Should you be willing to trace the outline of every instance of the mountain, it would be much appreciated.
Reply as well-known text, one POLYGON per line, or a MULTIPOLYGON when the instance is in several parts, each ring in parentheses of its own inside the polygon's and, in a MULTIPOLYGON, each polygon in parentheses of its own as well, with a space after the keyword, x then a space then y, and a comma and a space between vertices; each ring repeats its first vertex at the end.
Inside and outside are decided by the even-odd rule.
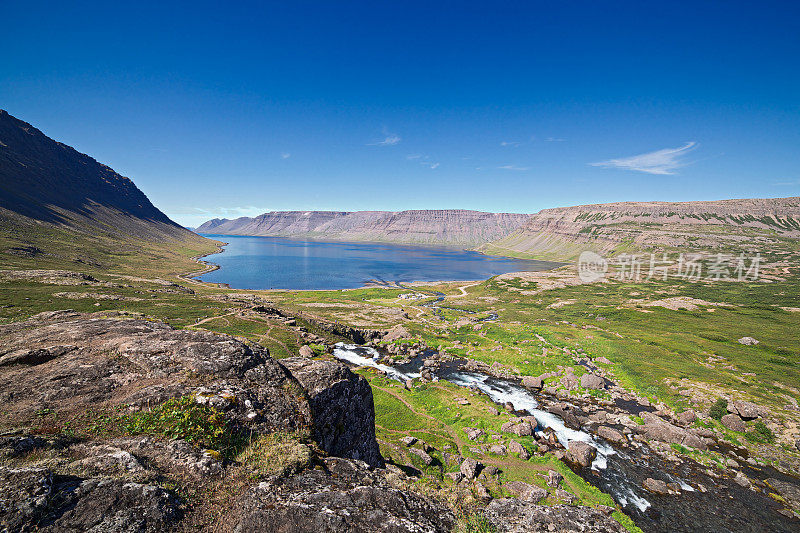
POLYGON ((529 217, 525 214, 493 213, 465 210, 409 210, 400 212, 374 211, 342 212, 338 211, 281 211, 269 212, 252 218, 243 217, 232 220, 224 219, 212 219, 197 228, 197 232, 233 235, 273 236, 352 241, 365 241, 470 246, 477 246, 506 236, 523 225, 529 217))
POLYGON ((90 157, 48 137, 30 124, 16 118, 0 109, 0 250, 17 254, 21 250, 38 250, 39 255, 61 256, 69 249, 68 255, 114 255, 134 243, 138 246, 155 243, 207 248, 210 242, 178 225, 157 209, 132 181, 90 157))
POLYGON ((716 201, 678 202, 626 202, 545 209, 531 216, 527 223, 517 231, 494 242, 483 245, 480 250, 489 253, 556 260, 573 260, 585 249, 605 253, 651 249, 720 251, 727 250, 764 250, 800 239, 800 197, 769 199, 739 199, 716 201))

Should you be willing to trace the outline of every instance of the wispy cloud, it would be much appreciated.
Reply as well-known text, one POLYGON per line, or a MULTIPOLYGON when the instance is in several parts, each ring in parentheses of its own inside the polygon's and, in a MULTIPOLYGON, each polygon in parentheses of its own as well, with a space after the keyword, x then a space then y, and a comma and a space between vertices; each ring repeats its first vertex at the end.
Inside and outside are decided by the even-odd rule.
POLYGON ((440 163, 431 160, 430 156, 422 154, 411 154, 406 156, 406 159, 410 161, 417 161, 418 163, 431 169, 435 169, 439 167, 440 163))
POLYGON ((548 137, 544 139, 546 143, 547 142, 563 142, 566 140, 562 138, 552 137, 548 137))
POLYGON ((287 159, 291 157, 291 154, 287 152, 283 152, 282 154, 281 152, 281 159, 287 159))
POLYGON ((525 171, 530 170, 530 167, 523 167, 512 165, 503 165, 496 168, 506 170, 521 171, 525 171))
POLYGON ((400 136, 396 134, 390 132, 385 128, 383 128, 383 134, 385 137, 383 140, 366 144, 369 146, 393 146, 399 144, 402 140, 400 136))
POLYGON ((165 212, 170 218, 185 226, 192 227, 196 227, 209 220, 215 218, 237 218, 245 216, 252 217, 262 214, 271 210, 269 207, 251 206, 242 206, 226 207, 222 206, 220 207, 209 207, 205 208, 195 207, 177 207, 173 209, 169 209, 165 212))
POLYGON ((780 181, 773 183, 774 186, 796 186, 800 185, 800 179, 790 179, 786 180, 780 181))
POLYGON ((499 146, 510 147, 518 147, 523 143, 519 141, 502 141, 499 146))
POLYGON ((625 158, 613 159, 589 164, 593 166, 608 168, 617 168, 625 170, 630 170, 659 175, 671 175, 676 170, 691 163, 682 159, 685 155, 695 149, 699 145, 695 142, 689 142, 682 146, 677 148, 668 148, 625 158))

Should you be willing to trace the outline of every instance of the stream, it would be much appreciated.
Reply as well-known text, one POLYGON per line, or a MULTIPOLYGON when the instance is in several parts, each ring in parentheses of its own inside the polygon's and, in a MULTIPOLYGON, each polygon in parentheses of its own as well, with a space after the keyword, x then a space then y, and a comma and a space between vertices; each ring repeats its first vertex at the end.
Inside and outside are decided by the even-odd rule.
MULTIPOLYGON (((516 410, 533 415, 538 422, 537 433, 549 428, 555 433, 560 443, 568 448, 572 441, 588 442, 597 448, 597 457, 590 468, 577 472, 586 480, 612 496, 639 527, 648 532, 784 532, 800 532, 798 520, 779 515, 780 505, 764 494, 741 486, 723 475, 711 477, 705 467, 688 458, 678 463, 668 462, 641 443, 632 441, 628 447, 613 446, 587 429, 577 430, 567 427, 561 418, 542 409, 540 403, 549 401, 549 397, 534 394, 514 381, 462 370, 460 363, 444 365, 434 373, 435 377, 463 387, 480 390, 501 407, 510 401, 516 410), (678 483, 681 487, 681 495, 655 495, 641 487, 647 477, 678 483)), ((352 344, 338 343, 333 350, 334 357, 354 365, 374 367, 401 382, 418 377, 425 356, 417 356, 409 363, 392 367, 378 362, 382 356, 375 348, 352 344)), ((785 475, 770 467, 752 467, 744 464, 740 469, 749 477, 755 479, 775 478, 798 485, 798 480, 785 475)))

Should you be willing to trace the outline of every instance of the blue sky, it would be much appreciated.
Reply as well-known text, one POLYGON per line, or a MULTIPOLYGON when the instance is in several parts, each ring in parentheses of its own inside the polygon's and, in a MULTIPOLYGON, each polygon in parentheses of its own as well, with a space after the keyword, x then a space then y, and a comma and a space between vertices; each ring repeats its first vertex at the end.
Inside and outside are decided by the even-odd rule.
POLYGON ((343 2, 160 3, 67 2, 4 2, 0 48, 0 107, 132 178, 157 206, 179 222, 192 226, 212 217, 252 215, 268 210, 461 208, 532 213, 546 207, 627 200, 699 200, 800 195, 800 8, 796 2, 343 2))

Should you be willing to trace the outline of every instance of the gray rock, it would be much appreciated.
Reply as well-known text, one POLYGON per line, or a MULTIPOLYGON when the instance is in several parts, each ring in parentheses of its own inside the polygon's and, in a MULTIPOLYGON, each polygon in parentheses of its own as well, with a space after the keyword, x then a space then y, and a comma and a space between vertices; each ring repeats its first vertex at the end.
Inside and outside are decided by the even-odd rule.
POLYGON ((521 444, 517 441, 511 440, 508 444, 508 452, 518 454, 519 458, 523 460, 527 460, 530 458, 530 454, 526 448, 521 444))
POLYGON ((413 444, 417 442, 416 438, 412 436, 406 436, 401 439, 401 441, 405 446, 409 447, 413 445, 413 444))
POLYGON ((484 512, 484 516, 494 525, 498 533, 522 533, 555 531, 589 533, 624 533, 625 529, 617 522, 600 511, 587 507, 575 507, 568 505, 562 505, 544 506, 522 501, 516 498, 493 499, 484 512))
POLYGON ((540 391, 543 387, 544 380, 540 377, 526 376, 522 378, 522 385, 526 388, 536 391, 540 391))
POLYGON ((753 337, 745 336, 746 337, 739 338, 738 341, 740 344, 747 345, 755 345, 759 344, 759 341, 753 337))
POLYGON ((495 444, 489 447, 489 453, 503 456, 507 455, 508 452, 507 447, 501 444, 495 444))
POLYGON ((587 443, 580 441, 572 441, 568 443, 568 448, 565 457, 566 460, 574 465, 585 468, 590 466, 596 457, 597 451, 595 447, 587 443))
POLYGON ((474 459, 470 458, 466 458, 460 465, 460 471, 468 481, 477 477, 478 471, 482 465, 474 459))
POLYGON ((408 451, 413 454, 420 458, 426 466, 432 465, 434 461, 432 457, 427 453, 423 450, 419 448, 412 448, 408 451))
POLYGON ((725 415, 721 417, 721 422, 723 426, 730 430, 734 431, 741 432, 745 431, 746 427, 741 417, 736 414, 730 413, 725 415))
POLYGON ((32 531, 42 529, 63 532, 106 531, 138 533, 142 532, 153 533, 171 529, 182 517, 179 502, 165 490, 155 486, 108 479, 86 479, 56 475, 51 471, 40 468, 28 468, 14 469, 0 466, 0 529, 7 531, 32 531))
POLYGON ((773 478, 769 478, 765 480, 767 485, 784 498, 791 507, 795 509, 800 509, 800 487, 795 484, 773 478))
POLYGON ((445 476, 449 478, 455 483, 459 483, 464 477, 464 475, 460 472, 447 472, 449 473, 445 473, 445 476))
POLYGON ((695 411, 691 409, 687 409, 679 414, 678 417, 679 423, 684 426, 689 426, 697 420, 697 415, 695 411))
POLYGON ((738 414, 743 420, 752 420, 762 416, 768 416, 769 413, 767 409, 750 402, 739 400, 728 403, 728 409, 729 413, 738 414))
POLYGON ((548 491, 542 488, 519 481, 515 481, 504 484, 503 487, 512 495, 522 501, 534 503, 537 503, 548 496, 548 491))
POLYGON ((309 531, 328 532, 340 531, 399 532, 450 532, 456 523, 451 511, 435 501, 411 492, 405 492, 389 485, 380 473, 369 471, 364 463, 338 458, 329 458, 324 461, 325 469, 310 469, 289 478, 278 478, 263 482, 251 489, 236 502, 225 519, 231 530, 237 532, 260 531, 305 532, 309 531))
POLYGON ((581 387, 588 389, 600 390, 605 387, 605 380, 600 376, 591 373, 587 373, 582 375, 580 381, 581 387))
POLYGON ((301 346, 298 352, 301 357, 310 358, 314 356, 314 353, 311 347, 307 345, 302 345, 304 346, 301 346))
POLYGON ((485 435, 485 432, 479 428, 465 427, 464 430, 468 438, 473 441, 485 435))
POLYGON ((669 423, 655 415, 648 412, 642 412, 641 416, 645 423, 643 426, 637 426, 635 429, 643 434, 648 439, 669 443, 679 444, 704 450, 708 447, 704 440, 696 434, 684 428, 679 427, 669 423))
POLYGON ((375 415, 372 391, 366 379, 354 373, 341 363, 329 361, 318 361, 301 358, 288 358, 280 361, 307 391, 311 404, 313 431, 313 437, 328 454, 340 457, 362 460, 375 467, 380 467, 384 464, 375 435, 375 415))
POLYGON ((555 488, 559 487, 560 484, 563 479, 563 476, 555 470, 549 470, 548 475, 547 482, 548 486, 555 488))

